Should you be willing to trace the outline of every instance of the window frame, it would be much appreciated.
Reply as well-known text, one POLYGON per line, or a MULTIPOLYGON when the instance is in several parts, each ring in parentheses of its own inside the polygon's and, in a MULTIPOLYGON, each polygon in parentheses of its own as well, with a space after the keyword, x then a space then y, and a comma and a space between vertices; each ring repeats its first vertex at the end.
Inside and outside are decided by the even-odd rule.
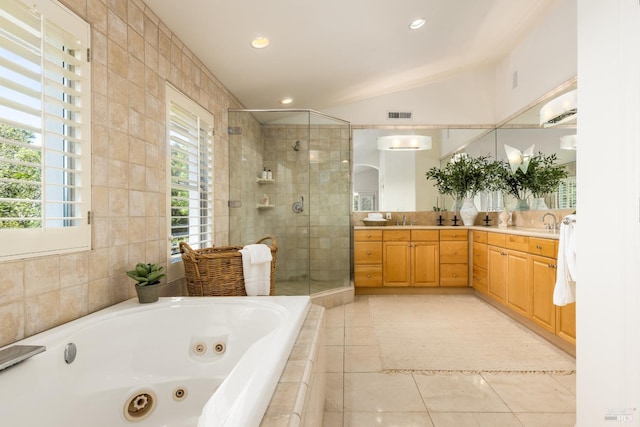
MULTIPOLYGON (((63 212, 67 212, 69 205, 73 205, 74 216, 63 214, 56 217, 47 212, 47 208, 42 208, 41 224, 40 228, 0 228, 0 239, 11 244, 0 245, 0 261, 31 258, 39 256, 91 250, 91 107, 91 65, 88 58, 91 45, 90 25, 84 20, 56 0, 9 0, 17 6, 24 8, 24 14, 36 12, 40 15, 40 31, 38 40, 40 44, 40 68, 39 72, 40 92, 40 123, 36 129, 40 135, 41 177, 39 183, 41 190, 40 202, 42 206, 58 204, 63 212), (79 75, 78 87, 65 84, 66 62, 56 65, 47 60, 52 53, 56 58, 60 56, 48 41, 55 41, 55 31, 62 31, 71 35, 78 43, 74 50, 78 51, 77 63, 82 65, 79 75), (49 92, 56 86, 62 97, 58 102, 61 114, 51 114, 52 99, 49 92), (46 79, 51 71, 63 73, 63 83, 46 79), (54 117, 61 129, 58 134, 53 130, 47 117, 54 117), (68 121, 70 112, 75 110, 79 117, 79 121, 68 121), (65 122, 71 124, 70 128, 78 134, 67 134, 65 122), (80 147, 77 153, 74 149, 60 148, 61 143, 63 147, 76 145, 80 147), (54 157, 63 162, 64 166, 51 164, 54 157), (58 195, 63 194, 58 200, 52 195, 54 186, 58 195), (70 184, 65 179, 70 176, 77 180, 70 184), (70 93, 74 93, 72 103, 68 103, 70 93), (56 169, 53 176, 58 178, 51 180, 51 172, 56 169), (65 109, 64 105, 69 105, 71 109, 65 109), (75 223, 69 227, 69 222, 75 223), (81 166, 76 167, 75 162, 81 166)), ((28 123, 4 116, 2 123, 18 129, 33 130, 28 123)), ((64 52, 67 46, 63 45, 59 52, 64 52)))

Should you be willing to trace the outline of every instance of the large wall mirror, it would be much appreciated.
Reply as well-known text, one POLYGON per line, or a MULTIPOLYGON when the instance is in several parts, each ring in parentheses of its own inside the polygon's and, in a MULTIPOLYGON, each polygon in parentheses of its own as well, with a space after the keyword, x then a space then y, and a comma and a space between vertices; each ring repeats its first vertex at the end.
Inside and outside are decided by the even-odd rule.
MULTIPOLYGON (((353 211, 382 211, 386 212, 403 211, 432 211, 440 201, 437 190, 423 175, 432 166, 444 165, 457 152, 465 152, 472 156, 490 156, 495 159, 506 160, 505 144, 523 151, 535 144, 534 151, 546 154, 556 153, 557 163, 565 165, 569 177, 561 184, 558 192, 549 195, 544 199, 549 209, 575 208, 576 168, 576 146, 575 141, 576 119, 550 127, 541 127, 539 121, 539 111, 547 102, 577 88, 575 80, 560 87, 541 99, 533 105, 497 127, 488 126, 449 128, 423 128, 383 129, 353 128, 353 211), (378 138, 392 135, 422 135, 431 137, 431 150, 386 150, 378 148, 378 138)), ((516 200, 496 194, 486 195, 477 196, 476 205, 480 211, 500 210, 504 204, 511 210, 516 200)), ((445 208, 449 208, 453 201, 444 201, 445 208)))

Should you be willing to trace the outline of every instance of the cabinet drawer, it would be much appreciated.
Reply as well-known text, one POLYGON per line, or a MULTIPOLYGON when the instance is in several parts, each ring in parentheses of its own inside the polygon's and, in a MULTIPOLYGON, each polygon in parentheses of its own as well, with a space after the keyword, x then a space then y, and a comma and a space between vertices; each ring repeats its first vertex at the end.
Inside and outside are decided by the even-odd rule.
POLYGON ((366 287, 382 287, 382 266, 365 266, 355 265, 354 268, 354 278, 355 286, 366 287))
POLYGON ((468 286, 468 264, 440 264, 440 286, 468 286))
POLYGON ((354 241, 358 242, 359 241, 382 241, 382 230, 354 230, 354 241))
POLYGON ((474 243, 473 248, 473 263, 474 267, 488 268, 487 267, 488 258, 487 253, 487 245, 479 243, 474 243))
POLYGON ((548 257, 557 258, 557 240, 529 237, 529 246, 528 250, 530 253, 544 256, 548 257))
POLYGON ((411 230, 411 241, 439 241, 439 230, 411 230))
POLYGON ((466 241, 468 238, 468 231, 465 229, 462 230, 458 229, 448 229, 446 230, 440 230, 440 240, 449 240, 447 241, 456 240, 462 240, 466 241))
POLYGON ((473 231, 472 234, 474 243, 487 243, 487 237, 488 233, 486 232, 477 231, 473 231))
POLYGON ((488 233, 487 239, 487 243, 492 246, 505 247, 506 238, 506 234, 502 233, 488 233))
POLYGON ((359 242, 356 244, 354 244, 354 264, 382 264, 382 242, 359 242))
POLYGON ((441 241, 439 255, 440 253, 440 263, 468 263, 468 243, 465 241, 441 241))
POLYGON ((411 239, 411 234, 410 230, 384 230, 383 235, 383 241, 387 242, 388 241, 396 241, 409 242, 411 239))
POLYGON ((529 237, 525 236, 517 235, 506 235, 506 248, 527 252, 529 248, 529 237))

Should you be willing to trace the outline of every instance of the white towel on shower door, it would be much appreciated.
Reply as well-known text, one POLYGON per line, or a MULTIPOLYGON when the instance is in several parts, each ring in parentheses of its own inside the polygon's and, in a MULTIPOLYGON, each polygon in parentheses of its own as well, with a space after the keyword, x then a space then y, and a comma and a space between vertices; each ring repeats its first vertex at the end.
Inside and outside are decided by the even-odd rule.
POLYGON ((271 266, 272 255, 269 246, 262 244, 253 244, 245 246, 239 251, 242 255, 245 289, 248 296, 270 295, 271 266))
POLYGON ((557 275, 554 290, 553 301, 556 306, 563 306, 575 302, 576 270, 576 215, 569 215, 565 217, 568 221, 561 223, 557 262, 557 275))

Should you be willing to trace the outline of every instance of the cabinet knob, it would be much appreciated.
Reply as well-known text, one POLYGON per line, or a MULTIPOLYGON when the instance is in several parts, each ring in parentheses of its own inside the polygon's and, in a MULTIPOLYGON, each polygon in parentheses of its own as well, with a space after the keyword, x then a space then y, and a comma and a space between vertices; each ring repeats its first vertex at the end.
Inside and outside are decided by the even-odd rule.
POLYGON ((371 234, 367 234, 367 237, 372 237, 372 235, 371 234))
POLYGON ((455 278, 457 277, 457 274, 453 273, 455 274, 452 274, 452 277, 455 278))
POLYGON ((367 278, 371 278, 371 275, 369 274, 367 274, 367 278))
POLYGON ((452 237, 457 237, 457 235, 458 234, 454 233, 453 232, 452 237))
POLYGON ((452 255, 456 255, 457 253, 457 251, 453 251, 452 254, 452 255))
POLYGON ((371 251, 367 251, 367 255, 371 255, 371 251))
POLYGON ((542 249, 542 246, 540 245, 536 245, 536 248, 540 250, 542 249))

